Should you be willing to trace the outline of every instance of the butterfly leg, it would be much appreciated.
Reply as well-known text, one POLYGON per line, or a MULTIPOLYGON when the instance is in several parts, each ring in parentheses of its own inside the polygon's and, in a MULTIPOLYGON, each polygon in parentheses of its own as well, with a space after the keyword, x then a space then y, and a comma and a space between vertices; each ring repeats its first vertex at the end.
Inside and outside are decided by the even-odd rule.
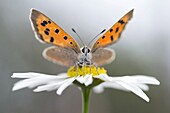
POLYGON ((83 74, 86 74, 85 67, 85 63, 83 63, 82 68, 83 74))
POLYGON ((93 62, 90 61, 89 64, 90 62, 90 75, 92 72, 92 68, 91 67, 93 66, 93 62))
POLYGON ((82 71, 82 74, 84 74, 85 68, 85 64, 82 62, 77 61, 75 64, 77 76, 79 74, 81 74, 78 72, 80 68, 80 72, 82 71))
POLYGON ((76 70, 76 74, 78 77, 78 70, 79 62, 76 62, 75 64, 76 70))
POLYGON ((92 59, 90 62, 90 73, 92 73, 92 69, 91 68, 92 66, 96 68, 96 71, 99 76, 98 69, 97 71, 98 66, 96 64, 92 59))
POLYGON ((98 68, 98 67, 93 61, 93 65, 96 69, 97 74, 99 75, 98 68))

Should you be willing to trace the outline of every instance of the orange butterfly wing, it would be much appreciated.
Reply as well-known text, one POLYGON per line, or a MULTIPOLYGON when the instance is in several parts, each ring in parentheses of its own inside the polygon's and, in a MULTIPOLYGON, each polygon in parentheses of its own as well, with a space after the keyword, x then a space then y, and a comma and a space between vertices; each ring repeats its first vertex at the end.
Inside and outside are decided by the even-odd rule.
POLYGON ((76 53, 80 53, 80 49, 76 41, 69 35, 60 27, 56 24, 50 19, 46 16, 40 12, 34 9, 32 9, 30 14, 30 18, 32 25, 33 28, 35 32, 35 34, 37 38, 40 42, 44 42, 52 44, 58 46, 70 49, 73 49, 76 53))
POLYGON ((92 52, 99 48, 104 47, 105 47, 114 43, 117 42, 117 41, 119 38, 121 34, 125 27, 125 26, 132 17, 133 15, 133 9, 130 11, 125 15, 116 23, 103 35, 95 42, 92 48, 92 52))

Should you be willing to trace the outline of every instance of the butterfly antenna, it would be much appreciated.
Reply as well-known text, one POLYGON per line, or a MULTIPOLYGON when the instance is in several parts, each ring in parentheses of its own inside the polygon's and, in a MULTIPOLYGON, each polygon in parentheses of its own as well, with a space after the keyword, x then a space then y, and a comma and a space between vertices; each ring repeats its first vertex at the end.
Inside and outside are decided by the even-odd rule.
POLYGON ((76 30, 72 28, 72 30, 78 37, 83 45, 84 47, 85 45, 83 41, 76 31, 74 31, 76 30))
POLYGON ((101 34, 107 30, 105 29, 103 30, 92 39, 88 44, 88 46, 101 34))

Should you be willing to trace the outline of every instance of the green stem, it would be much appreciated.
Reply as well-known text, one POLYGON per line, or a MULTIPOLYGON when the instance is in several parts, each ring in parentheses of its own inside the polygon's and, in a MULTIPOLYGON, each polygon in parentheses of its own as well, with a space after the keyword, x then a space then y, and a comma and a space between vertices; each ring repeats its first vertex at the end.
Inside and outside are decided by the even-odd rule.
POLYGON ((82 87, 82 91, 83 105, 83 109, 82 113, 88 113, 89 107, 89 100, 90 96, 91 88, 84 87, 83 89, 82 87))

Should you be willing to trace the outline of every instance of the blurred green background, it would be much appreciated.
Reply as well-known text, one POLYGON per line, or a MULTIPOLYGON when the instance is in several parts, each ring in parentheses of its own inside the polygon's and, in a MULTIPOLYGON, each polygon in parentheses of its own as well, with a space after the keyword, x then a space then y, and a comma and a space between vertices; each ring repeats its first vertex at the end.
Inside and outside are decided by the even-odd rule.
POLYGON ((13 84, 19 80, 11 79, 10 76, 15 72, 39 72, 51 74, 55 74, 67 71, 67 68, 49 62, 41 56, 43 49, 51 45, 44 45, 38 42, 35 38, 28 18, 30 9, 35 8, 40 10, 53 20, 59 25, 75 39, 80 42, 75 34, 71 30, 71 28, 75 28, 86 44, 98 33, 105 28, 109 29, 116 21, 130 10, 134 8, 134 15, 131 21, 129 22, 118 43, 110 47, 115 49, 117 56, 116 60, 112 63, 104 67, 108 70, 109 75, 116 76, 141 74, 154 76, 161 81, 161 86, 151 86, 149 91, 145 93, 152 99, 149 103, 146 102, 132 93, 111 89, 106 89, 104 93, 100 94, 96 94, 92 93, 91 100, 90 113, 170 113, 170 103, 169 99, 170 91, 170 57, 169 59, 170 51, 170 14, 169 0, 139 0, 141 1, 133 0, 53 0, 1 0, 0 3, 0 113, 81 113, 81 93, 77 87, 73 86, 65 90, 61 96, 56 96, 55 91, 51 92, 34 93, 29 89, 20 90, 15 92, 11 91, 13 84))

